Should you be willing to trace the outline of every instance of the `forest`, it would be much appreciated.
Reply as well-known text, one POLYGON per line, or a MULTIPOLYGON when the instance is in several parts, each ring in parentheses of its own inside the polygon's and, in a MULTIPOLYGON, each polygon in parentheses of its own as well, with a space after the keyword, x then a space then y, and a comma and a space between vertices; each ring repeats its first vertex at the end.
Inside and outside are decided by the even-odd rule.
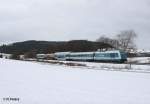
POLYGON ((24 54, 30 52, 34 52, 35 54, 44 53, 44 54, 58 52, 72 51, 73 52, 81 52, 96 51, 97 49, 108 48, 113 48, 112 46, 106 43, 93 41, 83 40, 79 40, 63 41, 44 41, 28 40, 30 41, 18 42, 6 45, 4 45, 0 46, 0 53, 15 54, 24 54))

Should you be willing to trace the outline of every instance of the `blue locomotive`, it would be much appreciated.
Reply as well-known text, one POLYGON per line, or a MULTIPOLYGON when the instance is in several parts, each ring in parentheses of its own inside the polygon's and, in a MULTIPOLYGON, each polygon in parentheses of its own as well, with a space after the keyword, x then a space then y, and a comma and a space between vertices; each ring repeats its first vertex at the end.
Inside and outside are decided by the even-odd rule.
POLYGON ((126 61, 127 61, 127 54, 125 52, 118 50, 114 50, 112 51, 104 51, 100 52, 102 51, 90 52, 58 52, 54 54, 55 59, 60 60, 76 61, 88 61, 103 62, 117 62, 122 63, 126 61))

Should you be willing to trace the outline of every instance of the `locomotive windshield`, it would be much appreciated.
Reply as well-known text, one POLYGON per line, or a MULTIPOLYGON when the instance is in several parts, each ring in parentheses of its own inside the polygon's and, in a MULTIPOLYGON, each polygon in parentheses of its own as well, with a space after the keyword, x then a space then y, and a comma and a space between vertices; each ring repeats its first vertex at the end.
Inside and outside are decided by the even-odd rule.
POLYGON ((127 54, 123 52, 121 52, 121 57, 122 59, 126 59, 127 58, 127 54))

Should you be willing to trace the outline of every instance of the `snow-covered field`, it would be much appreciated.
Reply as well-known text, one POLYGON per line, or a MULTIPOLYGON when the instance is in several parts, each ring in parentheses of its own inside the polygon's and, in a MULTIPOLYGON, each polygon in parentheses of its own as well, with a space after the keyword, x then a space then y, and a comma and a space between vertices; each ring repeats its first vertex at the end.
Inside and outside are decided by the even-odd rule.
POLYGON ((128 58, 128 61, 132 63, 149 63, 150 65, 150 57, 134 57, 132 58, 128 58))
MULTIPOLYGON (((115 71, 95 70, 91 70, 85 67, 74 67, 61 65, 43 64, 31 62, 27 62, 11 60, 0 59, 0 104, 150 104, 150 73, 139 73, 127 72, 115 71), (13 98, 15 97, 21 99, 18 101, 4 101, 3 98, 13 98)), ((94 64, 88 64, 93 66, 94 64)))
POLYGON ((82 69, 86 69, 99 70, 115 71, 119 71, 130 72, 147 73, 150 73, 150 64, 144 64, 140 63, 139 65, 137 64, 125 64, 109 63, 105 63, 87 62, 71 61, 66 61, 50 60, 44 60, 43 59, 42 64, 45 62, 46 63, 52 64, 50 63, 55 64, 53 63, 57 64, 66 65, 72 64, 73 67, 77 67, 81 68, 82 65, 82 69))

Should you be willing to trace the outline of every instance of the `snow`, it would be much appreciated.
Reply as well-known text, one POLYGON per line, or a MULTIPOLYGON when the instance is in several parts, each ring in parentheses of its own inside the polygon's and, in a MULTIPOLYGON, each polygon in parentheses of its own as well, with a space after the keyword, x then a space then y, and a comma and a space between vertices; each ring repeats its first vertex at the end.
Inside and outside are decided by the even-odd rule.
POLYGON ((150 53, 150 50, 140 49, 136 50, 137 53, 150 53))
MULTIPOLYGON (((146 63, 148 64, 142 65, 142 63, 134 64, 129 64, 131 63, 127 64, 123 64, 109 63, 101 63, 91 62, 87 62, 71 61, 66 61, 50 60, 45 60, 45 62, 51 63, 55 63, 53 62, 58 63, 56 62, 60 63, 58 62, 62 63, 67 64, 67 63, 80 64, 79 68, 81 68, 81 66, 83 66, 82 69, 102 70, 113 71, 117 71, 132 72, 137 72, 146 73, 150 73, 150 64, 146 63)), ((144 59, 148 59, 147 60, 150 58, 142 58, 141 62, 142 61, 144 61, 144 59)), ((138 59, 140 62, 141 57, 140 59, 138 59)), ((77 67, 79 66, 75 66, 73 67, 77 67)), ((133 58, 132 61, 130 62, 133 62, 133 58)), ((137 60, 137 59, 138 58, 134 59, 137 60)))
POLYGON ((150 57, 134 57, 132 58, 128 58, 128 61, 132 63, 149 63, 150 65, 150 57))
POLYGON ((57 104, 150 104, 150 73, 138 73, 128 72, 114 71, 96 70, 92 70, 81 67, 74 67, 61 65, 45 64, 38 63, 32 62, 16 61, 14 60, 0 59, 0 104, 57 104), (1 100, 6 97, 15 97, 21 99, 17 102, 12 101, 10 102, 1 100))

